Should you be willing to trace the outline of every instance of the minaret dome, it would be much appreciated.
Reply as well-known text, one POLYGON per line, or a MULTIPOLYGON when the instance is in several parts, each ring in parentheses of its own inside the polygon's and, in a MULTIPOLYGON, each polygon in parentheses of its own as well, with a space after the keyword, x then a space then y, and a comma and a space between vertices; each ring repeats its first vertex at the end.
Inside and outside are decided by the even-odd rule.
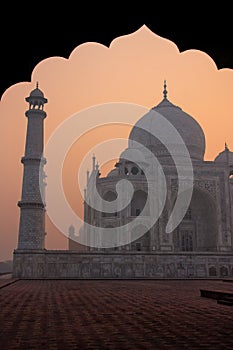
POLYGON ((30 103, 29 104, 29 109, 42 109, 43 111, 44 105, 44 104, 48 102, 46 98, 45 98, 43 93, 39 88, 38 83, 37 81, 36 87, 35 89, 31 91, 30 96, 25 98, 26 102, 30 103))

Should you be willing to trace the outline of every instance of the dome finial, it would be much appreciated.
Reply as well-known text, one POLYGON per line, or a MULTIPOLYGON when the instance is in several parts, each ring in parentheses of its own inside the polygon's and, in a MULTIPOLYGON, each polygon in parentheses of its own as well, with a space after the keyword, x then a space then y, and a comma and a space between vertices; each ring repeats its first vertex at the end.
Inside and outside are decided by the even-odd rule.
POLYGON ((164 82, 164 90, 163 91, 164 99, 167 99, 167 94, 168 92, 166 88, 167 88, 166 81, 165 79, 164 82))
POLYGON ((225 141, 225 150, 229 150, 227 143, 225 141))
POLYGON ((37 80, 36 85, 37 90, 39 88, 39 84, 37 80))

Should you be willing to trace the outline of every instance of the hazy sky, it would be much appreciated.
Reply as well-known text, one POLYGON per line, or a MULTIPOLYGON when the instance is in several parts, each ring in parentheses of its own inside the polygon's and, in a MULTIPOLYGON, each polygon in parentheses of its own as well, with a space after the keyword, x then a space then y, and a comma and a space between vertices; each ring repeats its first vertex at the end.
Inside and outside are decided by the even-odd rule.
MULTIPOLYGON (((0 102, 1 132, 0 144, 1 148, 2 172, 1 190, 2 194, 0 244, 0 260, 11 259, 13 250, 17 247, 17 239, 19 220, 19 210, 17 203, 21 196, 21 191, 23 167, 20 160, 24 153, 27 120, 24 114, 28 107, 25 99, 35 87, 38 80, 40 88, 48 99, 48 104, 44 105, 47 113, 45 121, 45 143, 60 124, 76 113, 92 106, 114 102, 123 102, 142 106, 150 108, 158 104, 162 99, 163 81, 167 79, 168 99, 173 103, 179 106, 186 112, 194 117, 201 124, 206 136, 206 160, 214 160, 218 153, 223 150, 225 141, 233 151, 232 127, 233 109, 232 101, 233 85, 233 71, 229 69, 218 70, 213 60, 204 52, 196 50, 190 50, 180 53, 179 48, 176 44, 150 31, 147 27, 143 26, 133 33, 129 33, 113 40, 109 47, 93 42, 84 43, 73 50, 68 60, 62 57, 49 57, 38 64, 34 69, 31 76, 31 82, 22 82, 14 85, 5 91, 0 102)), ((95 130, 84 135, 72 148, 64 165, 63 179, 65 192, 71 205, 77 212, 82 213, 82 199, 76 185, 77 169, 88 151, 98 143, 110 138, 119 137, 127 138, 130 129, 124 126, 110 127, 95 130)), ((56 230, 48 218, 46 244, 47 248, 56 249, 67 249, 66 238, 56 230)), ((85 120, 80 113, 80 122, 85 130, 85 120)), ((109 170, 109 164, 102 173, 109 170)))

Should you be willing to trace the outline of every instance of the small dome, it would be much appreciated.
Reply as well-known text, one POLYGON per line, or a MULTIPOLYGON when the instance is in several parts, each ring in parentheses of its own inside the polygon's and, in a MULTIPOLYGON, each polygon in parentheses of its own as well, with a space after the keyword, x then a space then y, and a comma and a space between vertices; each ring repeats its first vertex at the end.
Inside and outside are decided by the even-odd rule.
POLYGON ((35 109, 35 107, 41 108, 43 109, 44 104, 48 102, 47 98, 44 97, 44 93, 38 88, 38 81, 34 90, 32 90, 29 96, 25 98, 26 102, 28 102, 33 109, 35 109))
POLYGON ((118 176, 119 175, 119 171, 117 168, 112 170, 108 173, 107 177, 111 177, 118 176))
POLYGON ((44 95, 42 91, 38 88, 37 88, 33 90, 32 90, 30 94, 30 97, 40 97, 44 98, 44 95))
POLYGON ((39 97, 44 98, 44 93, 39 89, 39 85, 37 81, 36 86, 36 88, 35 89, 31 91, 30 96, 31 97, 39 97))
POLYGON ((122 152, 120 156, 120 160, 126 160, 130 161, 134 163, 148 163, 145 158, 145 156, 139 149, 133 148, 127 148, 122 152))
POLYGON ((229 165, 233 165, 233 152, 230 151, 226 145, 225 144, 225 148, 222 152, 221 151, 215 159, 214 161, 217 163, 225 163, 229 165))

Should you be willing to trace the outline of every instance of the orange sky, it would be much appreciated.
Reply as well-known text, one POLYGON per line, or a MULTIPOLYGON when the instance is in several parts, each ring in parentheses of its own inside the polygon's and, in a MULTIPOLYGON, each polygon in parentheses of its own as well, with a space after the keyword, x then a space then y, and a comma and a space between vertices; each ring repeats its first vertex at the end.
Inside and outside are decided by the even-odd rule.
MULTIPOLYGON (((233 125, 233 106, 232 102, 233 84, 233 71, 229 69, 218 70, 213 60, 206 53, 193 49, 181 53, 176 44, 151 32, 147 27, 143 26, 133 33, 129 33, 113 40, 109 48, 99 43, 90 42, 80 45, 71 52, 69 59, 61 57, 50 57, 40 62, 34 69, 31 76, 31 82, 21 82, 12 86, 4 92, 0 102, 1 134, 0 138, 2 169, 1 194, 2 193, 0 243, 0 260, 11 259, 13 250, 17 247, 17 239, 19 220, 19 209, 16 203, 20 200, 23 168, 20 160, 24 153, 25 139, 27 120, 24 113, 28 107, 25 99, 35 87, 37 80, 40 88, 48 99, 48 104, 44 105, 47 113, 45 121, 45 143, 55 128, 72 115, 86 108, 104 103, 117 102, 125 102, 151 108, 162 100, 163 80, 167 79, 168 99, 194 117, 201 124, 206 136, 206 160, 213 160, 219 152, 223 150, 225 141, 233 151, 232 129, 233 125)), ((82 201, 78 190, 73 187, 76 182, 77 169, 86 152, 98 143, 111 138, 118 137, 127 138, 130 129, 125 126, 113 127, 109 126, 86 134, 72 147, 70 155, 64 165, 63 175, 65 192, 72 207, 82 214, 82 201)), ((48 218, 47 227, 46 247, 50 249, 67 249, 66 237, 56 230, 48 218)), ((85 119, 79 122, 85 127, 85 119)), ((119 155, 119 151, 116 147, 116 159, 119 155)), ((106 166, 103 175, 110 168, 106 166)))

